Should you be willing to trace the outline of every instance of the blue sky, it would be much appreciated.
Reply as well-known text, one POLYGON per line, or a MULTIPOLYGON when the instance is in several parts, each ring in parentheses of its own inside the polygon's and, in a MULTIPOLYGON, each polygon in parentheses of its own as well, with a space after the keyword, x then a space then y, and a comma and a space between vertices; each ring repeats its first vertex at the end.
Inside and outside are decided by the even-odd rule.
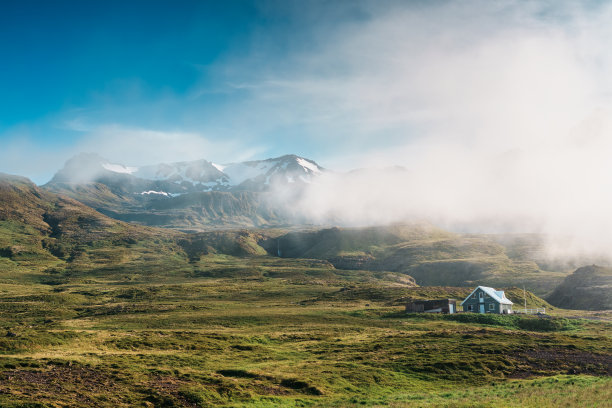
MULTIPOLYGON (((244 57, 252 66, 280 62, 287 52, 307 45, 310 28, 308 20, 325 16, 324 2, 311 2, 315 14, 302 13, 298 1, 178 1, 142 1, 7 1, 0 4, 0 96, 0 141, 20 151, 30 146, 47 148, 50 155, 59 154, 64 159, 87 133, 104 126, 159 132, 205 133, 211 141, 228 139, 232 126, 218 120, 219 115, 226 117, 233 104, 244 99, 246 92, 240 89, 240 82, 248 80, 243 73, 231 73, 226 61, 244 57)), ((295 144, 287 137, 278 137, 285 129, 271 126, 264 131, 250 134, 246 129, 234 137, 244 141, 246 154, 236 155, 249 157, 254 145, 263 154, 273 155, 288 152, 313 153, 312 146, 295 144), (256 141, 267 138, 274 142, 261 144, 256 141)), ((2 171, 16 171, 3 165, 2 171)), ((47 173, 48 169, 39 169, 39 173, 47 173)), ((37 178, 46 175, 28 174, 37 178)), ((318 25, 325 26, 322 18, 318 25)), ((209 152, 201 152, 203 158, 209 152)))
POLYGON ((168 2, 142 1, 122 2, 118 1, 90 2, 20 2, 3 2, 0 18, 0 32, 2 36, 3 72, 2 90, 13 97, 2 99, 2 123, 3 128, 25 121, 35 120, 50 113, 94 105, 97 95, 113 96, 131 103, 127 98, 152 98, 167 93, 183 95, 199 80, 201 68, 212 63, 234 43, 244 41, 258 17, 254 7, 237 1, 230 7, 220 7, 221 2, 181 2, 180 8, 169 7, 168 2), (127 85, 133 89, 122 90, 127 85))
POLYGON ((45 183, 67 158, 81 151, 95 151, 111 160, 131 165, 203 158, 219 162, 258 159, 293 153, 309 157, 328 167, 344 170, 365 166, 402 164, 419 172, 422 161, 440 156, 440 150, 477 153, 479 158, 532 149, 533 134, 541 135, 541 146, 550 146, 551 139, 607 106, 609 79, 609 4, 597 2, 578 7, 571 2, 465 1, 241 1, 25 1, 1 1, 0 7, 0 171, 28 176, 38 183, 45 183))

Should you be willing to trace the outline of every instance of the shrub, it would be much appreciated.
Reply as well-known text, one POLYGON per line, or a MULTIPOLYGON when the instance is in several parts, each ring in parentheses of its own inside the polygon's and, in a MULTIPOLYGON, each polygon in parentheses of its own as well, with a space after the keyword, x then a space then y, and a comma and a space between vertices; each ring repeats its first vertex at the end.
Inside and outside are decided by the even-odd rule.
POLYGON ((437 314, 417 313, 410 314, 394 313, 384 317, 398 317, 428 320, 445 320, 454 321, 462 323, 469 323, 503 327, 510 329, 518 329, 532 331, 542 331, 546 332, 572 330, 580 327, 581 323, 575 320, 548 316, 533 316, 511 315, 468 313, 463 313, 444 315, 437 314))

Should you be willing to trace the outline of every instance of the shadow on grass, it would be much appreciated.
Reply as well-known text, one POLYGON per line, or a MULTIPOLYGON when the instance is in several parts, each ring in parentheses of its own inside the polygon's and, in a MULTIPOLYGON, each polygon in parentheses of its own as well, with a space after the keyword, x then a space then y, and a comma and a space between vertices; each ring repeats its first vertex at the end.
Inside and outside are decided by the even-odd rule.
POLYGON ((437 314, 396 312, 387 314, 382 316, 384 318, 400 318, 425 321, 433 321, 438 320, 477 324, 523 330, 549 332, 574 330, 582 328, 582 323, 576 320, 547 316, 530 316, 508 315, 469 313, 447 314, 437 314))

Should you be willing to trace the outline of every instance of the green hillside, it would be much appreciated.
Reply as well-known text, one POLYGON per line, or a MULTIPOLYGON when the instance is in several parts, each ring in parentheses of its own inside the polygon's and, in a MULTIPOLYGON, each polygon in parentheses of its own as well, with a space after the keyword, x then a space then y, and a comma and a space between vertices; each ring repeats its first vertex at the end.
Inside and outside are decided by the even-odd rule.
POLYGON ((570 309, 601 310, 607 310, 612 309, 612 268, 601 267, 594 265, 579 268, 566 278, 553 292, 548 298, 549 302, 559 307, 570 309))
POLYGON ((66 269, 89 269, 132 262, 153 257, 160 259, 175 257, 181 250, 176 241, 180 233, 167 230, 155 230, 132 225, 109 218, 86 206, 72 199, 42 190, 26 179, 12 176, 2 175, 0 181, 0 257, 3 271, 11 271, 28 274, 39 273, 51 268, 54 271, 66 269))
POLYGON ((610 397, 612 350, 610 323, 571 319, 466 314, 443 316, 404 314, 402 296, 417 298, 463 296, 469 288, 414 288, 407 282, 393 281, 387 273, 364 271, 338 271, 325 261, 274 258, 267 256, 237 257, 210 253, 193 262, 190 271, 179 263, 167 263, 162 270, 147 271, 153 265, 143 262, 81 271, 75 270, 61 283, 0 282, 0 406, 14 407, 45 406, 155 407, 258 406, 418 406, 529 406, 536 400, 543 406, 605 405, 610 397))
POLYGON ((480 284, 491 286, 525 286, 539 295, 549 294, 568 274, 563 271, 543 271, 532 257, 526 256, 524 251, 513 251, 485 236, 453 234, 422 223, 357 229, 336 228, 307 232, 293 232, 262 243, 270 253, 278 253, 284 257, 325 259, 340 269, 362 269, 376 271, 390 271, 411 275, 420 286, 472 286, 480 284))
POLYGON ((241 192, 201 192, 169 197, 145 196, 128 192, 123 183, 107 179, 106 183, 97 182, 83 183, 53 182, 43 186, 46 190, 71 197, 113 218, 142 225, 194 231, 201 231, 212 228, 251 228, 286 223, 281 211, 270 204, 265 193, 240 191, 241 192))

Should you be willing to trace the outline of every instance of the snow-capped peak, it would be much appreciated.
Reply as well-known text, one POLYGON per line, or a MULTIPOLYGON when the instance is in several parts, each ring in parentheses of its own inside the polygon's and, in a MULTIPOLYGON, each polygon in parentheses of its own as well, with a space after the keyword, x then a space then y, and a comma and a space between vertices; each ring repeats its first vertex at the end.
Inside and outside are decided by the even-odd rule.
POLYGON ((249 161, 221 165, 205 160, 169 163, 136 167, 113 163, 95 154, 81 154, 69 160, 61 171, 57 173, 52 182, 89 182, 118 183, 126 188, 125 183, 130 177, 129 188, 132 192, 141 196, 172 196, 192 192, 219 191, 265 191, 272 185, 311 183, 313 179, 325 171, 313 161, 294 155, 287 155, 269 159, 249 161))
POLYGON ((306 169, 310 170, 314 173, 321 173, 321 171, 319 167, 314 163, 300 157, 299 156, 296 160, 299 165, 306 169))
POLYGON ((113 164, 108 160, 94 153, 81 153, 69 159, 61 170, 57 172, 51 182, 62 182, 85 183, 92 182, 97 180, 112 173, 124 175, 132 175, 138 168, 124 166, 120 164, 113 164))
POLYGON ((269 185, 277 183, 288 183, 292 184, 298 182, 311 183, 311 177, 318 175, 324 171, 313 161, 294 155, 286 155, 280 157, 263 160, 251 161, 229 164, 223 167, 223 171, 228 177, 230 186, 235 186, 241 189, 266 189, 269 185))
POLYGON ((221 165, 214 163, 211 162, 212 167, 213 166, 218 170, 222 172, 223 172, 223 171, 226 166, 222 165, 221 165))

